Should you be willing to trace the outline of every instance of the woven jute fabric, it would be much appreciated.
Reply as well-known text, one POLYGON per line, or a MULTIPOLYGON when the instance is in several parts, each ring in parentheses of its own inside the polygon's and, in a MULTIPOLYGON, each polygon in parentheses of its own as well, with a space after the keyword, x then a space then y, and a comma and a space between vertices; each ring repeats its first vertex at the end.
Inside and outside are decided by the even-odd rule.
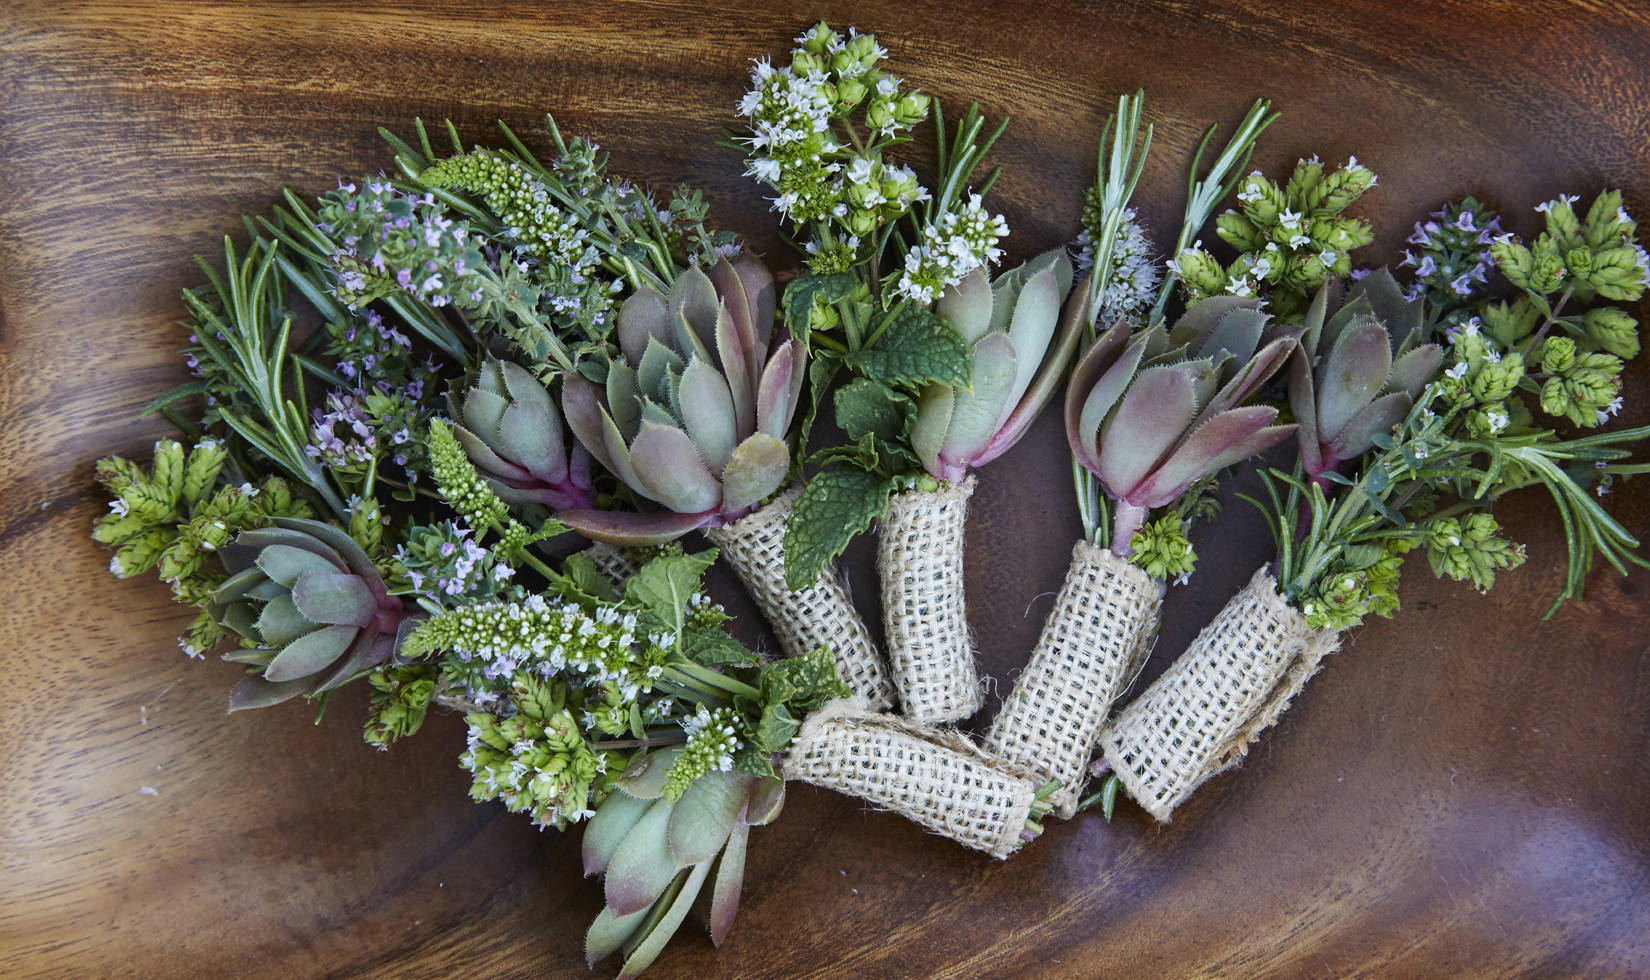
POLYGON ((1087 777, 1088 763, 1112 704, 1135 675, 1155 640, 1164 591, 1163 585, 1131 563, 1083 540, 1074 546, 1068 572, 1029 661, 985 737, 985 747, 1018 769, 1043 780, 1059 779, 1063 787, 1049 798, 1058 817, 1072 817, 1087 777))
POLYGON ((622 589, 625 581, 639 570, 638 552, 634 549, 611 544, 606 542, 594 542, 579 553, 591 561, 597 571, 610 581, 614 586, 622 589))
POLYGON ((1100 741, 1104 758, 1134 799, 1159 821, 1167 821, 1173 809, 1205 780, 1240 761, 1259 734, 1275 722, 1324 659, 1339 646, 1340 633, 1309 629, 1302 615, 1279 597, 1273 576, 1263 567, 1202 631, 1170 668, 1102 731, 1100 741))
POLYGON ((799 656, 826 645, 833 653, 840 674, 852 693, 880 711, 893 707, 894 689, 869 631, 850 600, 834 567, 825 569, 816 584, 792 593, 785 582, 783 542, 786 518, 801 492, 793 488, 742 520, 723 527, 707 529, 705 534, 732 566, 770 624, 787 656, 799 656))
POLYGON ((830 703, 806 718, 782 765, 782 775, 860 798, 877 808, 897 813, 932 831, 1003 860, 1018 847, 1038 789, 1031 780, 1013 773, 958 732, 921 726, 890 715, 873 713, 862 701, 844 700, 830 703))
POLYGON ((971 474, 959 483, 937 491, 910 491, 894 494, 880 528, 878 561, 889 662, 905 718, 932 725, 954 721, 973 715, 983 705, 983 693, 966 616, 964 593, 964 526, 968 501, 977 483, 971 474))

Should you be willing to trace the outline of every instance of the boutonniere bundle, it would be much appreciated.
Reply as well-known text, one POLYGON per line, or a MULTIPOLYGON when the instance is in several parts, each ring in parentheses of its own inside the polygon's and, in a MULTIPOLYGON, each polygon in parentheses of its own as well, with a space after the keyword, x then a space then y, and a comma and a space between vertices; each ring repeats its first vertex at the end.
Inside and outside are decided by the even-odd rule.
POLYGON ((942 104, 888 73, 876 38, 820 25, 803 34, 784 65, 758 61, 727 138, 776 209, 795 256, 757 256, 687 187, 662 198, 608 173, 604 154, 550 124, 543 158, 506 128, 500 147, 465 146, 454 129, 388 140, 392 173, 346 180, 314 201, 289 192, 184 295, 191 380, 153 403, 182 433, 156 444, 152 462, 105 458, 96 472, 114 501, 94 531, 120 577, 154 571, 194 613, 180 645, 242 666, 231 712, 307 701, 318 715, 351 683, 368 691, 364 740, 385 750, 418 732, 431 709, 462 713, 472 794, 560 832, 582 824, 585 872, 601 876, 606 905, 585 936, 591 963, 619 953, 624 977, 643 971, 696 908, 720 944, 737 911, 752 828, 778 818, 790 778, 850 794, 1000 859, 1039 837, 1045 820, 1126 794, 1162 820, 1211 774, 1235 762, 1366 614, 1393 615, 1402 558, 1423 549, 1435 573, 1486 588, 1523 558, 1490 514, 1501 494, 1540 483, 1553 496, 1570 549, 1569 599, 1594 563, 1647 564, 1597 496, 1640 470, 1625 449, 1650 429, 1603 429, 1620 408, 1621 364, 1639 350, 1630 303, 1646 288, 1646 260, 1618 195, 1605 192, 1580 216, 1567 196, 1542 205, 1546 231, 1524 244, 1470 198, 1418 224, 1399 274, 1358 271, 1350 255, 1373 235, 1349 209, 1376 181, 1367 167, 1304 161, 1283 185, 1243 171, 1274 114, 1260 101, 1217 151, 1212 129, 1193 160, 1183 221, 1163 262, 1130 204, 1152 142, 1139 95, 1123 97, 1107 128, 1077 238, 1004 270, 1007 222, 987 204, 997 176, 980 168, 1004 129, 972 107, 948 124, 942 104), (964 598, 964 530, 975 470, 1010 452, 1061 388, 1082 538, 1029 662, 980 740, 953 728, 985 703, 964 598), (1153 646, 1171 584, 1194 572, 1193 527, 1215 519, 1214 480, 1293 439, 1297 461, 1261 472, 1277 553, 1155 682, 1114 713, 1153 646), (716 560, 730 563, 779 640, 773 656, 737 642, 702 578, 716 560), (879 645, 832 564, 850 540, 876 526, 884 626, 879 645), (919 175, 900 148, 931 129, 935 167, 919 175), (1217 259, 1199 240, 1210 222, 1236 256, 1217 259))

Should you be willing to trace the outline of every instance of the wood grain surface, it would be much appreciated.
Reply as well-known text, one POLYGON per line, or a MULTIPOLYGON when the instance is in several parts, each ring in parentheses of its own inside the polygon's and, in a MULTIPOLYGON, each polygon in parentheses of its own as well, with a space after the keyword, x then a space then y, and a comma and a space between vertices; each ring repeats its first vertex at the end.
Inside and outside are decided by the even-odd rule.
MULTIPOLYGON (((1365 160, 1382 178, 1364 205, 1386 262, 1420 213, 1468 192, 1510 211, 1508 226, 1529 233, 1537 200, 1621 184, 1635 213, 1650 216, 1650 25, 1641 2, 1416 2, 907 4, 645 2, 558 4, 9 3, 0 12, 0 698, 0 977, 584 977, 581 932, 600 904, 599 886, 579 878, 576 841, 466 798, 460 721, 436 716, 418 737, 379 755, 359 741, 364 692, 341 697, 319 726, 300 707, 224 716, 235 666, 186 660, 173 643, 188 617, 153 580, 115 581, 88 530, 105 505, 91 474, 101 453, 143 454, 166 427, 138 410, 181 377, 178 290, 196 281, 190 264, 285 184, 309 194, 391 163, 374 127, 451 116, 470 139, 491 140, 495 118, 533 135, 544 109, 612 150, 615 170, 657 185, 697 182, 723 225, 742 230, 783 265, 773 219, 733 153, 711 146, 744 88, 748 57, 785 51, 790 37, 821 16, 879 34, 897 72, 954 106, 972 99, 1014 121, 995 154, 1016 260, 1072 237, 1100 126, 1117 93, 1144 86, 1158 141, 1139 194, 1143 217, 1161 234, 1179 218, 1188 153, 1207 122, 1235 123, 1254 96, 1272 96, 1284 114, 1255 157, 1270 172, 1309 154, 1365 160)), ((1539 619, 1561 582, 1562 541, 1546 502, 1527 494, 1499 511, 1531 559, 1484 597, 1411 566, 1400 619, 1361 629, 1240 770, 1209 783, 1162 828, 1125 805, 1115 823, 1080 816, 1001 865, 843 797, 796 786, 780 823, 754 834, 743 910, 722 950, 686 928, 652 970, 657 978, 1642 977, 1650 974, 1650 578, 1594 574, 1585 602, 1539 619)), ((968 599, 985 671, 1003 685, 1024 662, 1078 532, 1060 430, 1047 417, 1018 449, 983 472, 968 537, 968 599)), ((1268 555, 1261 524, 1239 503, 1199 539, 1201 573, 1169 596, 1154 674, 1268 555)), ((1650 532, 1646 493, 1634 482, 1607 501, 1634 534, 1650 532)), ((1650 420, 1650 369, 1640 360, 1625 417, 1650 420)), ((848 569, 862 603, 875 598, 868 548, 857 546, 848 569)), ((720 592, 756 636, 742 595, 720 592)))

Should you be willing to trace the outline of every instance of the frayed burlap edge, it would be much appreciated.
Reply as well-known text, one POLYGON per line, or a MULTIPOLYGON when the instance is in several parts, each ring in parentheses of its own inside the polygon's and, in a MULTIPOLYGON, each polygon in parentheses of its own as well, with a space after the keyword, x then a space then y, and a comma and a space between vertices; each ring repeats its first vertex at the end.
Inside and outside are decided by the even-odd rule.
POLYGON ((794 739, 782 765, 782 775, 861 799, 874 807, 902 815, 926 829, 1003 860, 1020 847, 1038 787, 1028 779, 1008 771, 994 758, 955 731, 925 727, 890 715, 873 713, 863 701, 848 699, 831 702, 809 716, 794 739))
POLYGON ((977 483, 971 474, 961 482, 936 491, 907 491, 893 495, 879 531, 878 563, 889 664, 904 716, 920 723, 935 724, 955 721, 973 715, 983 705, 984 695, 966 615, 964 591, 964 531, 968 501, 977 483))
POLYGON ((1138 698, 1129 704, 1100 735, 1104 758, 1134 799, 1156 819, 1165 823, 1174 809, 1204 781, 1241 760, 1260 733, 1275 722, 1327 656, 1339 647, 1340 633, 1309 629, 1303 616, 1279 596, 1272 576, 1264 566, 1200 633, 1187 650, 1138 698))
POLYGON ((785 582, 783 542, 786 518, 801 492, 793 488, 742 520, 723 527, 705 529, 705 534, 731 565, 767 619, 787 656, 799 656, 825 645, 833 652, 840 674, 852 693, 881 711, 893 707, 895 692, 869 631, 850 600, 834 567, 825 569, 814 585, 792 593, 785 582))
POLYGON ((1088 763, 1113 702, 1133 679, 1155 640, 1165 587, 1138 567, 1104 549, 1080 540, 1074 547, 1067 574, 1029 661, 985 737, 984 746, 1014 767, 1044 781, 1057 778, 1063 786, 1048 799, 1056 815, 1066 820, 1073 816, 1088 774, 1088 763))
POLYGON ((599 541, 593 542, 579 553, 592 562, 596 570, 606 578, 616 587, 622 590, 625 582, 639 570, 641 564, 638 560, 638 552, 634 549, 599 541))

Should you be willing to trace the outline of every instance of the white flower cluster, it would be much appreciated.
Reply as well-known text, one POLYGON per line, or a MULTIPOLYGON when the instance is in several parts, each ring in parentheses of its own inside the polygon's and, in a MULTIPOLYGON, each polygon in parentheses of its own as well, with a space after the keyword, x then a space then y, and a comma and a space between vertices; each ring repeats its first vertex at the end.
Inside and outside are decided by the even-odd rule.
MULTIPOLYGON (((1109 275, 1098 298, 1097 323, 1110 324, 1123 317, 1135 318, 1155 301, 1160 278, 1151 243, 1136 218, 1136 211, 1131 208, 1123 211, 1123 220, 1118 229, 1111 250, 1109 275)), ((1093 268, 1097 251, 1090 231, 1086 228, 1078 236, 1074 264, 1079 273, 1093 268)))
POLYGON ((573 603, 533 595, 520 602, 485 602, 468 605, 430 620, 422 629, 429 630, 435 647, 454 651, 462 661, 480 660, 483 678, 505 678, 524 666, 546 679, 569 670, 583 676, 579 679, 589 684, 615 683, 624 699, 633 698, 661 674, 661 666, 647 663, 638 646, 648 641, 638 633, 636 615, 605 606, 592 613, 573 603))
POLYGON ((960 282, 965 275, 977 268, 998 262, 1002 254, 998 244, 1008 233, 1006 218, 985 210, 981 194, 971 194, 967 202, 958 209, 946 213, 923 228, 921 242, 907 252, 904 271, 895 289, 898 294, 918 303, 933 303, 944 289, 960 282))

